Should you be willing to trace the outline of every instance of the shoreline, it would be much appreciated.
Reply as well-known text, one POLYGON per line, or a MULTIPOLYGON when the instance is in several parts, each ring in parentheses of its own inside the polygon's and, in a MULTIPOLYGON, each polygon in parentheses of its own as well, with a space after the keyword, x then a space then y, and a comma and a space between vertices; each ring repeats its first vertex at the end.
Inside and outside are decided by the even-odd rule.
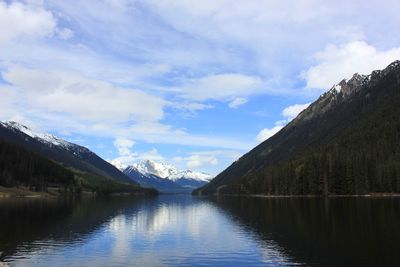
MULTIPOLYGON (((30 188, 26 187, 13 187, 9 188, 1 186, 0 187, 0 199, 13 198, 55 198, 69 196, 75 196, 77 195, 69 194, 63 194, 59 192, 59 188, 55 187, 49 187, 47 191, 33 191, 28 189, 30 188)), ((97 195, 95 193, 87 191, 82 191, 82 193, 78 196, 86 197, 93 196, 97 195)))
POLYGON ((104 195, 103 194, 99 194, 95 192, 83 190, 78 194, 70 193, 66 193, 60 192, 58 187, 49 187, 47 191, 32 191, 27 187, 13 187, 9 188, 0 186, 0 200, 3 199, 16 198, 35 199, 54 198, 52 199, 67 197, 76 197, 83 198, 103 196, 147 196, 146 192, 138 191, 140 192, 116 192, 104 195))
POLYGON ((225 194, 203 195, 196 195, 194 196, 203 197, 211 197, 209 196, 216 197, 223 196, 242 197, 246 197, 267 198, 390 198, 394 197, 395 198, 400 197, 400 193, 368 193, 370 194, 366 194, 344 195, 326 195, 328 196, 320 195, 274 195, 252 194, 225 194))

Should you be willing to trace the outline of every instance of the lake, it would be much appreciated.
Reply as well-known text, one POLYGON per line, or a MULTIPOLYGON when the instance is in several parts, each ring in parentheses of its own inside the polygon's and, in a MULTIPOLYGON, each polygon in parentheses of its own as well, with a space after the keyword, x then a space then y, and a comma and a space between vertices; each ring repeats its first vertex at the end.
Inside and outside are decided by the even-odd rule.
POLYGON ((0 260, 10 266, 281 266, 398 266, 400 262, 400 198, 274 198, 228 197, 201 198, 189 196, 161 196, 151 198, 116 197, 75 200, 39 199, 0 199, 0 260))

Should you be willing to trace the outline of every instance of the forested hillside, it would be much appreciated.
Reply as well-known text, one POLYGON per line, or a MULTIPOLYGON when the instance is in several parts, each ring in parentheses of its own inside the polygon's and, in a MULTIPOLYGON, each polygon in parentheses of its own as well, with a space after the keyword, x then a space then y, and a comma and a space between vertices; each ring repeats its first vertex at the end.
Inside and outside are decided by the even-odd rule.
POLYGON ((155 195, 157 191, 151 188, 143 188, 137 185, 128 183, 124 183, 71 168, 66 168, 60 164, 52 161, 13 143, 0 139, 0 185, 7 188, 16 187, 26 187, 33 191, 47 191, 49 187, 58 188, 58 193, 63 194, 79 194, 83 191, 94 192, 98 194, 127 193, 155 195))
POLYGON ((219 175, 207 185, 193 193, 198 194, 231 193, 237 194, 300 195, 325 195, 362 194, 378 192, 400 192, 400 62, 396 61, 382 71, 376 71, 367 76, 356 74, 349 81, 344 80, 322 96, 281 131, 252 150, 219 175))
POLYGON ((120 171, 112 165, 87 148, 67 141, 47 133, 37 133, 26 126, 15 122, 0 122, 0 137, 6 141, 20 146, 41 156, 63 164, 63 165, 98 176, 107 178, 119 182, 137 184, 130 179, 120 171))
POLYGON ((31 188, 31 189, 43 191, 49 186, 54 186, 66 188, 74 188, 74 174, 60 165, 38 155, 28 151, 16 145, 4 141, 0 139, 0 185, 7 187, 20 186, 26 186, 31 188))

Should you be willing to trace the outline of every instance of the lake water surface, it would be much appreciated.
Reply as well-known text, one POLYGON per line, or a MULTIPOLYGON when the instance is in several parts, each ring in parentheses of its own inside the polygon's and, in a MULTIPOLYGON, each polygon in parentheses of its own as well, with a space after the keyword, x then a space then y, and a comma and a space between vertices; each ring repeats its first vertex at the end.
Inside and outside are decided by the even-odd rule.
POLYGON ((113 197, 105 199, 59 200, 53 199, 0 199, 0 260, 11 266, 294 266, 400 266, 400 198, 394 198, 261 198, 239 197, 200 198, 188 196, 159 196, 154 198, 113 197))

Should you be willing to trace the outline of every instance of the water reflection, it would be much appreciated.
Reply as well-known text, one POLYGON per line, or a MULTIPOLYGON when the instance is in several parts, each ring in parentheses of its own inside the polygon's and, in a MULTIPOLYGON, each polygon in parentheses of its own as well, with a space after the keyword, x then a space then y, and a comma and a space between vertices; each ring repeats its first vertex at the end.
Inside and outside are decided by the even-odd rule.
POLYGON ((321 265, 341 266, 358 265, 394 265, 399 262, 400 234, 398 227, 400 220, 399 199, 372 200, 368 199, 272 199, 227 197, 211 199, 182 196, 161 196, 157 198, 121 198, 74 200, 41 200, 13 199, 0 201, 0 260, 8 262, 12 266, 174 266, 268 266, 321 265))
POLYGON ((301 262, 307 265, 341 266, 398 266, 400 261, 400 198, 335 198, 331 199, 309 198, 280 198, 272 199, 236 197, 230 198, 225 197, 212 200, 220 207, 233 216, 233 220, 254 232, 256 237, 262 240, 263 244, 275 243, 297 262, 301 262))

